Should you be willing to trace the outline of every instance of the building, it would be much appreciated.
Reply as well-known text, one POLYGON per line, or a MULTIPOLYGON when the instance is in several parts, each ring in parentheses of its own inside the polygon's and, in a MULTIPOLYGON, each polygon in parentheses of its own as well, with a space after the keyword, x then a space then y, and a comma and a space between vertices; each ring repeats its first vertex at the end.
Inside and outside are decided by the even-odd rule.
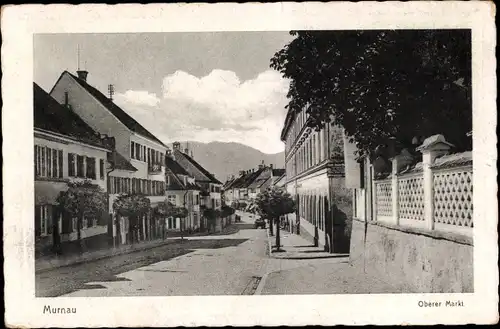
POLYGON ((254 169, 244 171, 240 171, 239 177, 234 178, 234 177, 225 183, 224 192, 224 196, 226 200, 228 199, 235 203, 243 206, 243 208, 249 210, 258 194, 273 186, 275 181, 283 175, 286 169, 274 169, 272 164, 266 166, 263 161, 256 170, 254 169))
MULTIPOLYGON (((173 151, 172 153, 175 160, 191 177, 194 177, 195 182, 200 188, 200 209, 209 209, 220 210, 222 205, 222 200, 221 196, 223 184, 189 155, 189 150, 185 149, 181 152, 180 142, 173 142, 173 151)), ((204 217, 200 224, 200 230, 204 230, 208 228, 206 219, 204 217)))
POLYGON ((283 189, 287 186, 285 185, 286 181, 286 174, 284 173, 273 182, 273 186, 276 188, 283 189))
MULTIPOLYGON (((98 186, 106 193, 107 187, 107 158, 113 145, 113 140, 99 135, 78 116, 64 105, 60 104, 34 82, 34 149, 35 231, 35 249, 37 255, 45 253, 55 244, 61 243, 64 251, 65 246, 77 239, 77 218, 70 218, 55 206, 57 197, 61 191, 67 190, 68 182, 86 180, 98 186)), ((84 218, 81 233, 82 241, 87 244, 98 243, 107 243, 108 235, 108 218, 104 214, 98 218, 84 218)))
POLYGON ((224 191, 225 194, 229 195, 233 202, 238 204, 238 208, 245 207, 251 202, 250 197, 255 196, 256 190, 255 188, 255 193, 249 189, 250 184, 260 175, 261 175, 264 170, 262 167, 256 170, 252 169, 244 171, 239 171, 239 176, 235 178, 231 184, 227 185, 224 191))
MULTIPOLYGON (((87 82, 88 71, 78 71, 76 76, 64 70, 49 94, 61 104, 67 104, 67 110, 72 111, 94 130, 115 138, 115 150, 110 156, 110 161, 114 166, 109 172, 109 192, 110 196, 109 213, 113 213, 112 207, 114 199, 121 193, 138 193, 146 195, 154 206, 165 200, 165 155, 168 148, 162 142, 112 101, 111 97, 107 97, 87 82)), ((113 226, 113 236, 117 244, 123 244, 129 241, 128 230, 129 223, 126 217, 118 218, 114 215, 113 226)), ((142 217, 140 227, 142 234, 140 234, 141 239, 149 239, 151 223, 151 215, 142 217)))
POLYGON ((188 211, 188 217, 182 220, 179 218, 168 218, 166 225, 167 230, 181 230, 196 231, 200 229, 200 221, 201 217, 200 208, 200 192, 201 188, 196 183, 195 178, 188 173, 174 158, 171 151, 168 149, 166 157, 166 191, 167 201, 176 206, 186 208, 188 211))
POLYGON ((352 189, 353 195, 351 253, 352 265, 366 268, 368 273, 396 286, 406 293, 467 293, 474 292, 473 242, 473 160, 471 151, 458 153, 454 152, 454 147, 441 135, 434 135, 424 140, 422 144, 415 149, 403 149, 392 156, 383 155, 371 161, 367 158, 357 159, 355 155, 356 146, 345 139, 346 186, 352 189), (376 165, 384 162, 387 166, 376 165))
POLYGON ((352 193, 345 187, 344 178, 344 166, 342 129, 333 123, 327 124, 320 130, 316 131, 308 126, 309 119, 305 109, 298 113, 290 110, 287 114, 280 138, 285 144, 286 190, 295 198, 297 205, 296 214, 289 214, 288 218, 292 223, 296 232, 308 239, 316 245, 321 246, 328 251, 338 253, 348 252, 350 228, 347 218, 352 210, 352 193))

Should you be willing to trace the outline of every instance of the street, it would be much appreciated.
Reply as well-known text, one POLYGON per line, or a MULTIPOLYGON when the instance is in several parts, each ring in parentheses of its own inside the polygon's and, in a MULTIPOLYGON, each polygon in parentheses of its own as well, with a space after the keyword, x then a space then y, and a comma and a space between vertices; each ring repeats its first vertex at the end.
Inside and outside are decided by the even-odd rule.
POLYGON ((295 282, 293 269, 301 269, 309 273, 314 273, 314 266, 345 265, 345 259, 321 259, 301 260, 275 259, 268 256, 267 230, 253 228, 253 216, 244 213, 241 223, 235 223, 231 234, 190 237, 165 245, 150 249, 76 265, 64 267, 36 274, 36 297, 75 296, 158 296, 181 295, 242 295, 284 293, 293 293, 295 283, 286 280, 287 275, 295 282))

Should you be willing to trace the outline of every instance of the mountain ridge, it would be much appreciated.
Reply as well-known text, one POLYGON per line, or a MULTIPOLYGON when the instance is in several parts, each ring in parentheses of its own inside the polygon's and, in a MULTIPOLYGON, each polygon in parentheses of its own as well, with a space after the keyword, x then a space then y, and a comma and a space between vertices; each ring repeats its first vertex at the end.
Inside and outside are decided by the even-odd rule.
MULTIPOLYGON (((260 151, 247 145, 235 142, 220 142, 216 141, 207 143, 191 141, 179 141, 183 152, 187 145, 189 155, 193 154, 193 159, 196 161, 223 183, 232 175, 238 176, 240 170, 247 170, 255 168, 264 161, 267 165, 271 164, 276 168, 284 168, 284 152, 272 154, 267 154, 260 151)), ((168 143, 168 147, 172 147, 172 143, 168 143)))

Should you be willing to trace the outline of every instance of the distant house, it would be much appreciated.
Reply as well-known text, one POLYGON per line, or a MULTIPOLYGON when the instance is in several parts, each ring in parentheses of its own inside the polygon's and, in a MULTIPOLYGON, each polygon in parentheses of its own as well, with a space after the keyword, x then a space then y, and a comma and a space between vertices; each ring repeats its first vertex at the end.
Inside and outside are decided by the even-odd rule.
MULTIPOLYGON (((61 191, 67 190, 69 181, 80 181, 87 180, 107 191, 107 158, 111 151, 113 141, 109 138, 102 137, 84 122, 80 117, 65 106, 60 104, 34 82, 33 86, 34 98, 34 172, 35 180, 34 184, 35 196, 35 246, 36 254, 44 253, 57 240, 63 244, 77 239, 77 220, 60 212, 55 205, 57 197, 61 191)), ((106 241, 108 236, 107 215, 96 218, 84 218, 81 238, 87 243, 106 241)))
MULTIPOLYGON (((196 184, 201 188, 200 197, 200 204, 201 208, 220 210, 222 205, 221 196, 223 184, 189 155, 189 150, 185 149, 183 153, 181 150, 179 141, 178 142, 173 143, 173 156, 176 162, 180 164, 185 171, 192 177, 194 177, 196 184)), ((207 228, 206 218, 200 222, 200 229, 203 230, 207 228)))
POLYGON ((227 182, 224 189, 225 198, 230 198, 234 202, 242 204, 243 203, 248 205, 252 203, 260 192, 264 191, 273 185, 274 181, 280 177, 285 171, 284 169, 275 169, 272 164, 267 166, 262 162, 256 170, 252 169, 244 171, 240 171, 239 177, 232 179, 231 182, 227 182))
POLYGON ((186 208, 188 211, 188 217, 181 222, 180 218, 167 218, 166 228, 169 230, 196 230, 200 228, 200 221, 201 217, 200 210, 200 192, 201 188, 196 183, 195 178, 186 171, 174 158, 170 150, 168 149, 165 161, 166 161, 166 193, 167 201, 176 206, 186 208))
MULTIPOLYGON (((115 141, 115 148, 109 159, 113 166, 109 173, 108 187, 110 196, 109 209, 110 215, 113 211, 112 209, 113 201, 119 193, 138 193, 146 195, 150 200, 153 206, 165 200, 165 154, 167 150, 167 146, 118 106, 113 101, 87 82, 88 71, 78 71, 76 76, 64 70, 50 93, 60 104, 66 104, 67 111, 72 111, 81 117, 83 121, 99 133, 114 137, 115 141)), ((126 243, 128 239, 128 220, 125 216, 113 220, 113 235, 117 243, 126 243)), ((142 232, 141 237, 147 239, 152 218, 149 214, 143 218, 140 227, 142 232)))

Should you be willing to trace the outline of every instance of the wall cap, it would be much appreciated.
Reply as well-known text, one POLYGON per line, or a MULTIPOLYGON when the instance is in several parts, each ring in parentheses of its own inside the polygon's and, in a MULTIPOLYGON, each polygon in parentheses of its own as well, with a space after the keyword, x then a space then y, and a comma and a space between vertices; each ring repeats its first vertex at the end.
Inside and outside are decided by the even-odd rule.
MULTIPOLYGON (((467 245, 473 246, 473 238, 465 235, 457 234, 459 233, 436 231, 431 231, 424 229, 405 226, 396 225, 387 223, 372 221, 374 222, 367 222, 370 225, 378 226, 410 234, 421 235, 440 240, 446 240, 457 243, 467 245)), ((364 223, 365 221, 361 220, 357 218, 352 218, 359 222, 364 223)))
POLYGON ((443 135, 439 134, 437 134, 430 137, 426 138, 422 144, 418 148, 417 146, 416 150, 421 152, 439 150, 448 150, 453 147, 454 147, 454 145, 446 141, 443 135))

